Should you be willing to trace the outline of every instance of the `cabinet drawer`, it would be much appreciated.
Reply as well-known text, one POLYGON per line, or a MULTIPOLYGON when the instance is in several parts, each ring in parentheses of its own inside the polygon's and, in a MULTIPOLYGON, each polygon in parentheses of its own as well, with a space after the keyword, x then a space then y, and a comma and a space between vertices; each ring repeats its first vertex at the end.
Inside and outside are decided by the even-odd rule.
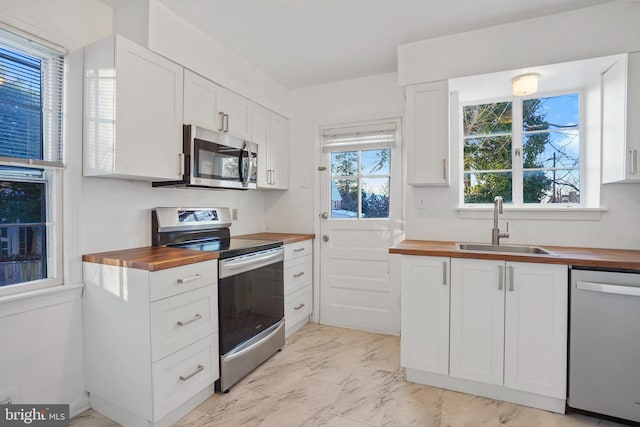
POLYGON ((192 290, 217 283, 217 260, 201 262, 154 272, 150 273, 150 300, 155 301, 192 290))
POLYGON ((152 365, 153 403, 153 420, 157 421, 219 378, 218 349, 218 333, 209 336, 157 362, 152 365))
POLYGON ((156 361, 218 330, 217 301, 217 286, 209 286, 151 303, 151 347, 152 361, 156 361))
POLYGON ((312 253, 312 240, 306 240, 304 241, 298 242, 284 245, 285 253, 285 260, 290 260, 304 256, 312 253))
POLYGON ((297 291, 286 297, 285 308, 285 323, 287 327, 292 326, 307 316, 311 314, 313 302, 312 286, 309 285, 297 291))
POLYGON ((312 258, 310 254, 306 256, 298 258, 292 261, 285 261, 284 266, 284 294, 287 295, 297 290, 302 288, 312 282, 312 258))

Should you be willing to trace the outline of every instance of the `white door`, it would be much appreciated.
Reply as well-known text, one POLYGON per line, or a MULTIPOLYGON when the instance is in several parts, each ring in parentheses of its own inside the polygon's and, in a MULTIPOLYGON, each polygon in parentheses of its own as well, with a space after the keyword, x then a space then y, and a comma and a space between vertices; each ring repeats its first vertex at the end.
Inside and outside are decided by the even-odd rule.
POLYGON ((504 337, 504 261, 453 258, 451 262, 450 365, 450 376, 499 385, 503 385, 504 337))
POLYGON ((506 387, 564 399, 566 395, 566 381, 568 270, 567 265, 551 265, 535 263, 525 263, 507 262, 505 326, 505 352, 504 383, 506 387))
POLYGON ((444 257, 414 256, 402 255, 402 266, 401 325, 402 329, 401 340, 401 363, 403 367, 449 375, 449 332, 450 274, 449 269, 450 259, 444 257))
POLYGON ((392 268, 400 270, 399 260, 392 264, 388 249, 401 238, 401 149, 393 142, 399 140, 400 124, 397 120, 392 131, 386 139, 373 131, 369 134, 371 138, 367 141, 367 132, 345 131, 340 137, 332 138, 323 133, 323 165, 325 169, 321 174, 320 237, 320 322, 325 324, 395 334, 400 333, 400 283, 391 281, 391 277, 399 277, 399 271, 391 273, 392 268))

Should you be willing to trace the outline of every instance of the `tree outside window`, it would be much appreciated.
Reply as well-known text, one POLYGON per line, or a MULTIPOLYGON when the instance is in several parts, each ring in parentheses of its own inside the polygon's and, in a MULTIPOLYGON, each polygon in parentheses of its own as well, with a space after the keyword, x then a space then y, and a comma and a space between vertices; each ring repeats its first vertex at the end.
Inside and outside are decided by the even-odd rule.
POLYGON ((464 189, 464 204, 492 203, 495 196, 502 196, 505 201, 517 204, 580 203, 580 151, 579 128, 579 97, 577 93, 558 96, 523 100, 519 98, 509 101, 463 106, 464 141, 463 145, 464 159, 463 185, 464 189))
POLYGON ((344 151, 331 153, 331 166, 332 180, 331 184, 332 218, 360 218, 365 219, 389 217, 389 201, 391 149, 378 149, 376 150, 344 151))

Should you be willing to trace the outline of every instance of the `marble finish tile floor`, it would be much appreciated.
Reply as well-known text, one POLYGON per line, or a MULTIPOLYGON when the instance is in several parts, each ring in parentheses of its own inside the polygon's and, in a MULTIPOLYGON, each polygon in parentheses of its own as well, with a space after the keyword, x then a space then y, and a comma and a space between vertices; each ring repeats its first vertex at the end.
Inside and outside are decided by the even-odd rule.
MULTIPOLYGON (((283 349, 237 384, 226 394, 217 393, 180 420, 175 427, 247 426, 276 427, 320 426, 335 427, 407 426, 438 427, 478 426, 559 427, 599 426, 617 427, 621 424, 575 414, 561 415, 518 405, 406 382, 399 358, 399 337, 313 324, 309 324, 288 339, 283 349)), ((95 411, 89 410, 71 420, 71 427, 114 427, 118 425, 95 411)))

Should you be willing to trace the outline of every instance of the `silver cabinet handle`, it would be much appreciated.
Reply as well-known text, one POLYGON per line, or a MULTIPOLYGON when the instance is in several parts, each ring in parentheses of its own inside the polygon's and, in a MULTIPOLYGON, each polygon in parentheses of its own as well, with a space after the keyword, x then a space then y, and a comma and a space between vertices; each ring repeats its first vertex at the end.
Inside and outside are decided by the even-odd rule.
POLYGON ((508 267, 509 273, 509 291, 514 291, 514 267, 510 266, 508 267))
POLYGON ((180 153, 179 155, 178 153, 178 174, 181 176, 183 176, 185 172, 184 157, 185 159, 184 153, 180 153))
POLYGON ((267 184, 271 185, 273 184, 272 179, 272 170, 267 170, 267 184))
POLYGON ((638 155, 637 157, 638 150, 636 149, 631 149, 633 150, 629 150, 630 162, 630 170, 629 175, 633 175, 637 174, 638 170, 638 155))
POLYGON ((218 115, 219 115, 220 125, 218 129, 218 131, 222 132, 224 131, 225 113, 223 112, 219 112, 218 115))
POLYGON ((271 184, 274 185, 276 185, 276 179, 277 181, 276 175, 276 171, 274 168, 272 171, 272 180, 271 184))
POLYGON ((229 132, 229 114, 224 113, 225 122, 224 131, 225 133, 229 132))
POLYGON ((196 314, 192 319, 185 321, 178 321, 176 325, 182 327, 202 319, 202 317, 200 314, 196 314))
POLYGON ((302 272, 299 272, 301 273, 294 274, 293 277, 296 278, 303 276, 306 273, 302 272))
POLYGON ((446 181, 447 177, 447 160, 445 157, 442 161, 442 165, 443 179, 444 180, 446 181))
POLYGON ((502 266, 498 266, 498 272, 499 276, 498 285, 498 290, 503 290, 504 286, 504 267, 502 266))
POLYGON ((613 294, 632 296, 636 296, 640 297, 640 287, 608 284, 589 282, 578 281, 576 285, 577 289, 589 291, 613 294))
POLYGON ((306 305, 303 303, 299 304, 298 306, 294 307, 294 311, 295 309, 296 311, 301 309, 306 305))
POLYGON ((195 371, 190 374, 186 376, 179 376, 180 381, 186 381, 193 377, 204 370, 204 366, 200 365, 198 365, 195 371))
POLYGON ((177 279, 177 283, 180 284, 184 284, 198 280, 202 278, 202 275, 200 274, 196 274, 196 275, 186 278, 181 278, 177 279))
MULTIPOLYGON (((305 250, 305 248, 303 247, 301 248, 297 248, 292 251, 294 252, 301 252, 305 250)), ((328 215, 327 216, 328 218, 328 215)))
POLYGON ((442 280, 442 284, 446 286, 447 284, 447 265, 448 263, 446 261, 442 263, 442 267, 443 271, 441 272, 443 273, 442 280))

